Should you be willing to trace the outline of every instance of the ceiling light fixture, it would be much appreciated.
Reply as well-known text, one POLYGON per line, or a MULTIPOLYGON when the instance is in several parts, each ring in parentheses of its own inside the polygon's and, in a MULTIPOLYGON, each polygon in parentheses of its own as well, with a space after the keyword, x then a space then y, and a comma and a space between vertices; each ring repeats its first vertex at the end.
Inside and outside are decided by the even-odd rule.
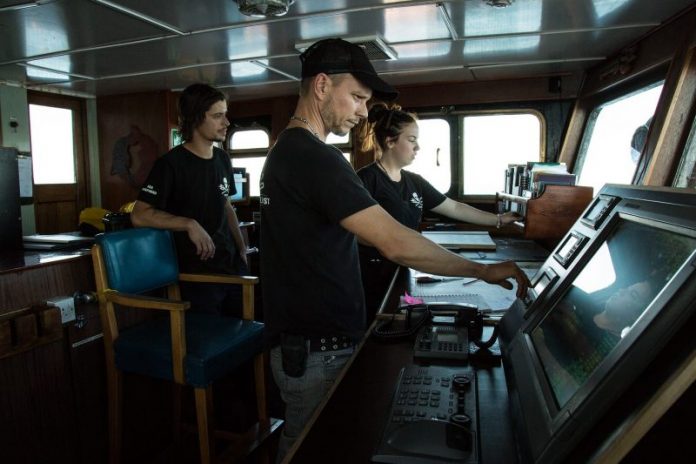
POLYGON ((253 17, 260 17, 283 16, 288 12, 289 8, 296 0, 235 0, 238 5, 240 12, 245 15, 253 17))
POLYGON ((497 8, 505 8, 512 5, 511 4, 515 1, 513 0, 484 0, 485 3, 490 6, 497 8))
POLYGON ((41 1, 31 1, 17 2, 4 6, 0 6, 0 12, 19 10, 39 6, 43 3, 47 3, 45 0, 41 1))

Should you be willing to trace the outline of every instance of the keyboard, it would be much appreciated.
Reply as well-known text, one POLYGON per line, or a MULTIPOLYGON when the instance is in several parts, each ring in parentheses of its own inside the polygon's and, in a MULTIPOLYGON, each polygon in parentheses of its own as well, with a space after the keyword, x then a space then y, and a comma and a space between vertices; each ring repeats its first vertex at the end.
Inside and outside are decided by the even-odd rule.
POLYGON ((416 464, 441 463, 478 464, 478 459, 476 378, 473 369, 464 367, 459 368, 408 366, 401 370, 395 391, 382 439, 372 458, 373 463, 416 464))

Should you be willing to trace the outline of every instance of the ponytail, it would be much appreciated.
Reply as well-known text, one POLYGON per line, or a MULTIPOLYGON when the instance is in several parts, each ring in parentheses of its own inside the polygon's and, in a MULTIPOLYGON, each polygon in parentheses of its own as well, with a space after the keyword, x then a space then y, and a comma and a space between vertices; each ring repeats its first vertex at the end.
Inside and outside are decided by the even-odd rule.
POLYGON ((402 110, 400 106, 396 105, 388 106, 384 103, 377 103, 371 107, 368 113, 368 118, 360 123, 357 133, 360 141, 362 151, 367 152, 373 152, 375 159, 379 159, 386 148, 388 140, 398 137, 401 133, 405 125, 417 122, 417 117, 414 113, 410 113, 402 110))

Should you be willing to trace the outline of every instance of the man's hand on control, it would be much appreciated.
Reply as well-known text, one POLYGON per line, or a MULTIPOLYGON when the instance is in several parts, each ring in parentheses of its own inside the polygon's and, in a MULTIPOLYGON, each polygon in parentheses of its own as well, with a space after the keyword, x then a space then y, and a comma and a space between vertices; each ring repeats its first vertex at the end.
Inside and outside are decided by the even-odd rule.
POLYGON ((505 262, 486 265, 486 269, 480 278, 486 282, 492 284, 496 284, 508 289, 513 289, 512 283, 507 280, 509 278, 515 278, 517 285, 517 290, 516 294, 518 298, 523 298, 527 295, 527 290, 530 284, 529 280, 524 272, 512 261, 505 262))

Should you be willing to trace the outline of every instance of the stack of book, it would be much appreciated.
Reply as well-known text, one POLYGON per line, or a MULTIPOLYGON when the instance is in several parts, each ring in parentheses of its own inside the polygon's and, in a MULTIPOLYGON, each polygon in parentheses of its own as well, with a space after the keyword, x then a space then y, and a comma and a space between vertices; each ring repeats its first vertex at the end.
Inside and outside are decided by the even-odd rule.
POLYGON ((575 174, 568 173, 565 163, 527 163, 531 165, 528 171, 529 181, 528 183, 532 198, 535 198, 542 194, 547 185, 564 185, 575 186, 577 178, 575 174))

